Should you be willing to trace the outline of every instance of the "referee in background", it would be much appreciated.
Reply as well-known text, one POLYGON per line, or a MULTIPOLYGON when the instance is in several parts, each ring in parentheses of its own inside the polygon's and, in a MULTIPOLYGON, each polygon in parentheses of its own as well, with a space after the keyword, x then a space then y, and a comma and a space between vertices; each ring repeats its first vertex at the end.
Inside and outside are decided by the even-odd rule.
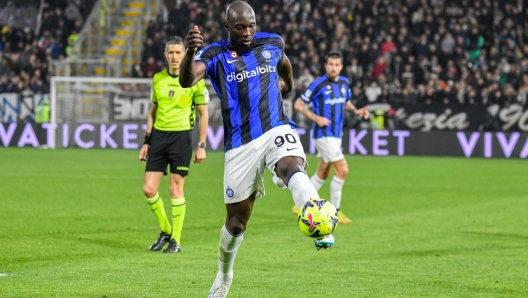
POLYGON ((151 97, 152 105, 148 116, 144 142, 138 158, 146 163, 143 191, 147 201, 159 224, 161 232, 155 243, 150 246, 150 251, 159 251, 168 243, 168 247, 162 251, 166 253, 176 253, 182 250, 180 246, 182 228, 186 209, 184 191, 185 178, 188 174, 193 148, 191 141, 191 131, 195 125, 196 109, 200 115, 199 130, 199 141, 195 148, 194 163, 200 163, 206 159, 206 136, 209 119, 207 105, 209 101, 209 95, 203 78, 198 84, 190 88, 181 88, 178 77, 180 65, 185 52, 185 47, 181 37, 173 36, 166 43, 164 54, 168 64, 168 68, 155 74, 153 78, 151 97), (164 173, 170 164, 170 190, 172 210, 172 227, 166 215, 163 202, 158 192, 159 186, 164 173))

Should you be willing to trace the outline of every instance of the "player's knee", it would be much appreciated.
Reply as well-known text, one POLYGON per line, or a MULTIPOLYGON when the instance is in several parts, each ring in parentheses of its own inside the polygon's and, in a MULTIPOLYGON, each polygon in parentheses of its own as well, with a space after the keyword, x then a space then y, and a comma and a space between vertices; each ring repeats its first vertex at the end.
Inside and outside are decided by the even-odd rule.
POLYGON ((246 227, 246 225, 236 217, 232 217, 228 219, 226 223, 227 228, 232 235, 236 236, 241 234, 245 231, 246 227))
POLYGON ((348 167, 345 167, 340 169, 335 173, 341 178, 345 178, 348 174, 349 170, 348 167))
POLYGON ((330 171, 328 170, 329 171, 325 170, 322 170, 324 171, 319 171, 318 170, 317 175, 321 180, 325 180, 329 177, 330 171))
POLYGON ((293 174, 300 171, 304 172, 304 160, 299 157, 284 157, 276 163, 276 167, 275 169, 277 176, 281 178, 286 183, 293 174))
POLYGON ((158 190, 153 187, 145 184, 143 187, 143 191, 144 195, 148 198, 151 198, 155 196, 158 190))
POLYGON ((334 163, 334 168, 335 174, 338 178, 343 179, 345 179, 348 174, 349 170, 348 165, 344 159, 334 163))
POLYGON ((168 187, 172 197, 175 198, 183 197, 183 187, 179 185, 172 185, 168 187))

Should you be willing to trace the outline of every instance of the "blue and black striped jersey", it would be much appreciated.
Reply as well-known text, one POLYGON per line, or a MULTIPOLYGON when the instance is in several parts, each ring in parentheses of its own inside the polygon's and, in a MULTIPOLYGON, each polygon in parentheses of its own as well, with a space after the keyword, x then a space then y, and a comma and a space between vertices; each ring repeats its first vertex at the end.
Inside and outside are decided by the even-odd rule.
POLYGON ((295 123, 291 120, 285 112, 279 84, 278 66, 282 61, 284 54, 284 41, 279 35, 261 32, 256 32, 254 38, 254 49, 244 53, 239 53, 230 48, 230 40, 223 40, 212 44, 197 52, 193 61, 202 61, 206 66, 206 77, 210 78, 214 88, 220 99, 224 126, 224 151, 229 150, 250 142, 276 126, 287 125, 295 127, 295 123))
POLYGON ((328 79, 327 75, 323 75, 322 77, 312 82, 306 91, 301 95, 301 99, 305 102, 308 103, 312 102, 312 109, 315 114, 326 118, 330 120, 331 124, 325 127, 321 127, 314 123, 312 131, 313 138, 330 137, 334 137, 341 138, 344 122, 346 101, 352 100, 352 92, 349 86, 349 80, 343 76, 339 76, 337 81, 332 81, 328 79))

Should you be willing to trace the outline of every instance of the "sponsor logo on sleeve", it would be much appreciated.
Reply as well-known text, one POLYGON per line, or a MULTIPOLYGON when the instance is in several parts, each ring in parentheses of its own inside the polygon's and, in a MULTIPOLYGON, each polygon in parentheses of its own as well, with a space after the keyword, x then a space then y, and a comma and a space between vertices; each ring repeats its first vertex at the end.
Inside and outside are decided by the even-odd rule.
POLYGON ((195 55, 194 60, 195 61, 201 60, 201 57, 203 53, 203 50, 198 51, 195 55))

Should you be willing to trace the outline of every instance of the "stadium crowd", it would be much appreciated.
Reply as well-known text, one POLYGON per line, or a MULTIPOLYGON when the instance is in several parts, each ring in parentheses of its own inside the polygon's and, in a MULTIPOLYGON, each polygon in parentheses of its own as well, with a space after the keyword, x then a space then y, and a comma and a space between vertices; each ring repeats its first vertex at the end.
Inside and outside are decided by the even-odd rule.
POLYGON ((41 23, 39 28, 35 25, 40 1, 26 1, 21 3, 9 1, 4 7, 0 7, 0 15, 3 16, 0 34, 0 93, 9 92, 42 94, 49 93, 50 80, 49 65, 53 60, 65 58, 71 46, 78 36, 85 18, 96 0, 54 0, 43 2, 41 23), (27 14, 33 12, 32 18, 27 14), (21 18, 18 22, 16 18, 21 18))
MULTIPOLYGON (((496 103, 503 107, 515 102, 526 106, 528 94, 528 8, 523 0, 500 1, 496 0, 376 0, 364 1, 330 0, 270 0, 266 1, 248 0, 255 9, 259 30, 280 33, 286 42, 286 52, 293 64, 297 90, 291 96, 296 98, 314 78, 324 73, 323 58, 329 50, 337 50, 343 53, 345 66, 342 75, 349 77, 354 95, 355 104, 388 103, 417 103, 447 105, 488 105, 496 103)), ((33 30, 2 26, 0 33, 0 92, 21 92, 27 89, 37 93, 49 92, 49 79, 48 66, 52 60, 65 58, 82 25, 82 21, 95 1, 65 0, 44 1, 41 26, 36 35, 33 30)), ((132 70, 133 77, 150 77, 164 66, 163 48, 167 38, 173 35, 185 36, 190 26, 199 25, 207 44, 227 37, 223 25, 225 9, 231 0, 173 0, 164 1, 157 20, 150 23, 147 29, 142 59, 132 70)))
MULTIPOLYGON (((271 0, 267 1, 248 1, 255 9, 259 30, 280 33, 286 42, 286 52, 294 66, 296 82, 296 98, 314 78, 324 73, 323 58, 329 50, 337 50, 343 53, 345 67, 342 73, 350 79, 356 104, 383 103, 417 103, 447 105, 488 105, 496 103, 503 107, 515 102, 526 106, 528 91, 528 7, 522 0, 505 1, 491 0, 402 0, 398 1, 384 0, 358 1, 332 0, 322 1, 310 0, 271 0)), ((172 35, 185 36, 190 26, 199 25, 207 44, 225 38, 226 32, 223 27, 224 11, 230 1, 218 0, 193 1, 180 0, 172 7, 163 7, 157 20, 149 25, 143 56, 143 69, 136 76, 150 76, 163 66, 163 45, 166 38, 172 35)))

